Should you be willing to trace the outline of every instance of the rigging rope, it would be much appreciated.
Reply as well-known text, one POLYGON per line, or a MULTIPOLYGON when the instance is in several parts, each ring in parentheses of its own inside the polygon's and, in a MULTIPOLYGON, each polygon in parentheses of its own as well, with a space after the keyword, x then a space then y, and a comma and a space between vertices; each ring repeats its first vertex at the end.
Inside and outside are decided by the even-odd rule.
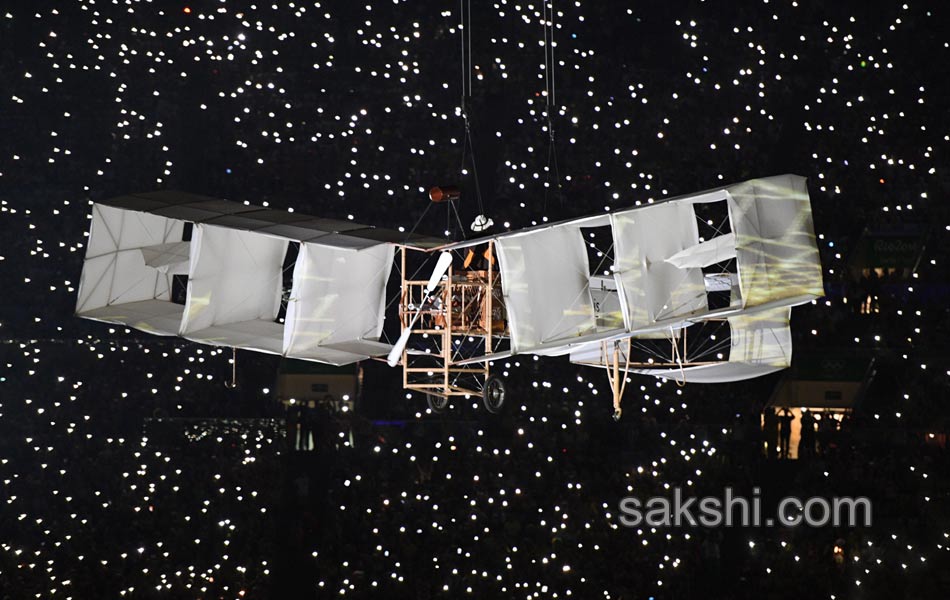
POLYGON ((558 200, 563 205, 561 182, 557 158, 554 122, 552 110, 556 110, 555 83, 554 70, 555 63, 554 52, 555 47, 554 34, 555 29, 554 18, 554 0, 543 0, 542 6, 543 12, 542 21, 544 38, 543 42, 544 54, 545 88, 544 92, 546 105, 545 112, 548 135, 548 156, 546 168, 544 202, 543 211, 547 212, 547 201, 550 188, 552 170, 554 174, 558 200))
MULTIPOLYGON (((484 215, 485 213, 480 186, 471 127, 471 119, 469 110, 472 93, 472 50, 471 27, 471 0, 460 0, 460 33, 461 61, 461 88, 460 109, 464 124, 464 138, 462 144, 462 154, 460 171, 464 174, 467 155, 470 159, 475 190, 475 196, 478 207, 479 214, 484 215)), ((456 216, 460 225, 463 237, 465 237, 464 227, 461 227, 461 221, 456 208, 456 216)))

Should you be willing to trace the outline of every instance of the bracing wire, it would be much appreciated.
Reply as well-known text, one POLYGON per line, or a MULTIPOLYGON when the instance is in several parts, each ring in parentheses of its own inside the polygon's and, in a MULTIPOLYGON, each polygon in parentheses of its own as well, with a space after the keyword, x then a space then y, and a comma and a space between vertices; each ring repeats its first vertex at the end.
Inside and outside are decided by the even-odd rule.
POLYGON ((405 241, 408 242, 411 236, 413 235, 417 228, 424 218, 426 214, 431 207, 433 203, 427 202, 425 208, 413 226, 410 230, 406 235, 405 241))
POLYGON ((454 201, 451 200, 449 210, 454 214, 460 231, 463 239, 467 239, 467 236, 459 214, 458 209, 454 201))

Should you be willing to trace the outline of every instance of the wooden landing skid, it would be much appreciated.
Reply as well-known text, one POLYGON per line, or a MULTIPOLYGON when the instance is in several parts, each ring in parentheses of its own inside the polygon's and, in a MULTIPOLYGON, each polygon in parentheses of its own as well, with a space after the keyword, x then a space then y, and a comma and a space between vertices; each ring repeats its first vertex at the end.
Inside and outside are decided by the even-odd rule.
MULTIPOLYGON (((601 362, 597 364, 587 363, 591 366, 606 366, 607 377, 611 387, 614 411, 613 420, 619 420, 622 415, 622 399, 625 389, 628 374, 630 369, 653 369, 667 367, 672 371, 681 370, 687 367, 718 364, 722 361, 690 361, 687 357, 687 335, 684 329, 682 336, 682 348, 678 342, 676 335, 670 334, 671 346, 669 361, 651 362, 637 362, 631 361, 631 338, 624 339, 601 343, 601 362)), ((681 387, 685 386, 685 382, 677 381, 677 385, 681 387)))
POLYGON ((607 372, 608 380, 611 386, 614 412, 613 417, 615 421, 620 419, 622 415, 621 403, 630 366, 631 344, 630 337, 624 340, 616 341, 609 344, 610 349, 607 342, 602 342, 602 352, 607 361, 607 372), (620 363, 624 362, 623 376, 620 375, 620 363), (621 352, 621 344, 625 344, 625 352, 621 352))

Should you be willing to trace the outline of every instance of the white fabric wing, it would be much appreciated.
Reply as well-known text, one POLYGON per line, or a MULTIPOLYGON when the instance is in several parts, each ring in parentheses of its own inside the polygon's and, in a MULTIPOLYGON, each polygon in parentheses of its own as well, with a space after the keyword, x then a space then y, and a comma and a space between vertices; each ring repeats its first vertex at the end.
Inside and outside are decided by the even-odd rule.
POLYGON ((731 333, 731 349, 728 361, 716 364, 691 366, 680 369, 676 368, 638 369, 632 372, 683 382, 704 383, 721 383, 750 379, 781 370, 791 365, 792 343, 789 321, 791 309, 786 307, 728 317, 731 333))
POLYGON ((181 307, 170 303, 171 275, 146 266, 141 249, 145 247, 170 243, 181 243, 184 222, 155 215, 95 204, 93 208, 91 229, 81 276, 76 311, 77 315, 97 320, 123 324, 152 333, 167 335, 177 334, 181 313, 181 307))
POLYGON ((144 247, 140 249, 146 266, 154 268, 160 272, 168 274, 188 274, 190 261, 190 242, 180 241, 182 242, 171 242, 144 247))
POLYGON ((659 378, 691 383, 723 383, 739 381, 759 377, 782 369, 783 367, 742 363, 725 362, 711 365, 701 365, 676 369, 639 369, 630 371, 640 374, 651 375, 659 378))
POLYGON ((782 304, 786 306, 806 302, 823 295, 822 273, 813 225, 811 208, 805 178, 793 175, 782 175, 768 178, 756 179, 728 187, 728 204, 732 229, 736 235, 736 251, 743 307, 782 304))
POLYGON ((584 241, 577 225, 553 227, 498 239, 496 245, 511 334, 511 347, 517 353, 526 353, 537 347, 562 340, 566 342, 594 331, 596 326, 589 284, 589 265, 584 241))
POLYGON ((701 268, 725 261, 736 256, 735 241, 735 234, 731 232, 724 235, 718 236, 685 249, 666 259, 666 261, 680 268, 701 268))
POLYGON ((360 250, 355 250, 305 243, 301 247, 295 267, 293 289, 288 307, 284 340, 284 351, 289 357, 314 359, 335 364, 353 361, 337 353, 348 353, 357 356, 353 360, 386 354, 389 347, 384 344, 367 343, 380 337, 383 325, 386 285, 393 265, 394 245, 383 244, 360 250))
POLYGON ((282 287, 282 267, 289 241, 255 233, 202 224, 197 224, 194 230, 193 242, 195 247, 191 257, 190 276, 184 316, 180 333, 184 337, 212 344, 242 347, 280 353, 283 339, 283 327, 275 322, 280 306, 282 287))
POLYGON ((728 317, 731 333, 731 348, 729 361, 785 367, 791 364, 792 342, 789 324, 791 310, 788 306, 779 308, 728 317))
POLYGON ((719 273, 715 274, 709 274, 705 275, 705 285, 707 292, 716 292, 729 291, 738 286, 738 275, 734 273, 719 273))
POLYGON ((615 257, 615 269, 622 294, 627 330, 632 332, 652 326, 657 322, 672 321, 708 308, 702 269, 690 267, 682 268, 666 260, 699 243, 694 209, 689 201, 674 201, 617 213, 611 215, 615 257))

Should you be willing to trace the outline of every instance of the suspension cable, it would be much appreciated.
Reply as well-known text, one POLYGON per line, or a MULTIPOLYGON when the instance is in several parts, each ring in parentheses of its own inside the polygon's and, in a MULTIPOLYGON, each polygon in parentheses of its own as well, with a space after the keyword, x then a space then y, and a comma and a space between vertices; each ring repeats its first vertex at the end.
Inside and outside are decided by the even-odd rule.
POLYGON ((551 186, 551 175, 554 174, 558 200, 563 205, 561 182, 557 158, 554 119, 553 111, 557 109, 555 93, 555 59, 554 55, 555 47, 555 17, 554 0, 542 0, 543 16, 542 14, 545 82, 545 112, 548 135, 548 154, 545 179, 544 208, 546 213, 548 196, 551 186))
MULTIPOLYGON (((460 171, 465 172, 467 157, 471 163, 472 173, 476 201, 480 215, 485 213, 480 186, 471 127, 470 104, 472 93, 472 71, 471 0, 460 0, 459 16, 460 20, 461 74, 461 88, 460 109, 464 124, 464 138, 462 144, 462 154, 460 171)), ((456 217, 461 226, 461 221, 456 207, 456 217)), ((463 227, 461 235, 465 236, 463 227)), ((446 221, 451 222, 449 215, 446 221)))
POLYGON ((471 94, 470 63, 470 43, 466 44, 469 33, 470 3, 466 12, 466 0, 460 0, 460 14, 459 12, 460 26, 461 68, 461 96, 460 105, 464 117, 466 111, 466 103, 471 94))

